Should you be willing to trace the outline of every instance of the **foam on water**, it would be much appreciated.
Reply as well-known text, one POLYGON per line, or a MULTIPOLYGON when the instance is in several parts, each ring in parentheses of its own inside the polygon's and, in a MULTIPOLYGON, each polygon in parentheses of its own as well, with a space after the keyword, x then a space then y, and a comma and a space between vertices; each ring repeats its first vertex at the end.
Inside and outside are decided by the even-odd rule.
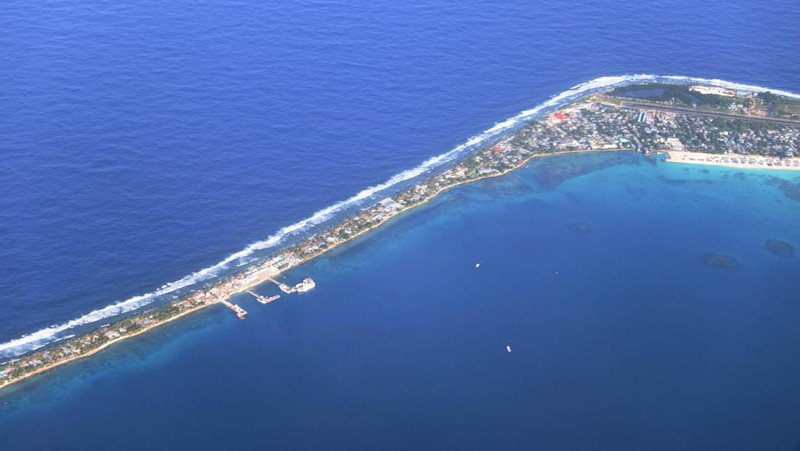
POLYGON ((285 242, 287 238, 300 234, 333 218, 343 211, 365 205, 377 196, 404 182, 417 178, 453 161, 484 143, 515 128, 539 115, 586 96, 603 90, 632 84, 653 82, 683 84, 693 83, 754 92, 769 92, 800 100, 800 94, 757 86, 716 79, 708 79, 685 76, 664 76, 645 74, 600 77, 575 86, 554 96, 531 109, 525 110, 468 139, 462 144, 443 154, 430 158, 414 168, 396 174, 383 183, 366 188, 349 198, 322 209, 307 218, 282 228, 264 240, 253 243, 215 264, 192 273, 178 280, 166 284, 154 291, 117 302, 64 323, 48 327, 7 342, 0 344, 0 357, 15 357, 35 350, 59 340, 66 339, 64 332, 139 309, 154 302, 164 295, 217 277, 224 271, 247 264, 252 261, 249 257, 258 251, 274 248, 285 242))

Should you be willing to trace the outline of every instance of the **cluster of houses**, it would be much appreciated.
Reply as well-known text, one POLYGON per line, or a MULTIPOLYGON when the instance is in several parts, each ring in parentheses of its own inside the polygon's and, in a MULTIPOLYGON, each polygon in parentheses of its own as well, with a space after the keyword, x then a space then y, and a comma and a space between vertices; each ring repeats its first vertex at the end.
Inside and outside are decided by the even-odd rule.
POLYGON ((0 366, 0 383, 6 384, 13 378, 49 363, 85 353, 101 344, 122 336, 130 330, 142 328, 196 306, 218 302, 287 268, 293 266, 385 221, 410 206, 423 202, 449 186, 500 173, 522 164, 534 155, 562 151, 631 149, 643 152, 665 149, 737 154, 737 158, 753 155, 772 156, 776 164, 782 164, 780 158, 800 155, 800 128, 786 125, 759 124, 733 127, 724 119, 624 108, 589 99, 555 112, 540 120, 535 121, 491 146, 391 197, 387 198, 328 229, 306 239, 277 255, 210 288, 198 291, 157 311, 138 315, 111 326, 83 336, 51 349, 0 366))
POLYGON ((748 156, 759 156, 781 158, 790 158, 800 156, 800 127, 787 125, 756 123, 750 123, 746 126, 735 126, 730 119, 723 119, 700 116, 677 115, 670 120, 661 120, 657 118, 650 127, 652 145, 657 149, 667 149, 748 156))
POLYGON ((547 120, 535 122, 518 133, 512 143, 537 154, 563 150, 595 150, 632 149, 645 153, 667 149, 729 154, 769 156, 779 158, 788 158, 800 155, 800 127, 789 125, 745 122, 740 120, 658 111, 646 111, 589 101, 575 105, 551 115, 547 120))

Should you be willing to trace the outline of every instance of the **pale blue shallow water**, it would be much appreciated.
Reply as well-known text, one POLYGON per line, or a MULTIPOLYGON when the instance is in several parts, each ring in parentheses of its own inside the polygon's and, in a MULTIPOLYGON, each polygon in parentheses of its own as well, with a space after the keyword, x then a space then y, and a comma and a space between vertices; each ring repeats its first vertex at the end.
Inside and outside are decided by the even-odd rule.
MULTIPOLYGON (((797 316, 798 260, 780 260, 763 250, 763 240, 774 236, 800 245, 796 175, 738 175, 731 170, 654 166, 625 156, 622 163, 553 186, 535 181, 552 170, 535 166, 512 176, 460 189, 356 245, 291 273, 290 278, 312 274, 320 288, 301 298, 263 306, 243 299, 252 316, 240 324, 224 310, 209 311, 12 390, 0 399, 0 447, 11 449, 92 449, 111 443, 167 449, 228 446, 291 448, 416 447, 593 449, 790 449, 798 443, 797 339, 792 328, 797 316), (703 252, 724 252, 743 262, 736 272, 710 270, 699 260, 703 252), (590 222, 593 234, 574 234, 566 224, 590 222)), ((207 2, 6 2, 0 15, 0 284, 0 343, 66 321, 181 278, 328 206, 463 142, 468 137, 571 86, 599 76, 642 72, 718 78, 796 91, 800 83, 796 2, 698 4, 675 0, 654 6, 638 2, 531 5, 522 2, 453 4, 328 2, 224 5, 207 2)))
POLYGON ((313 292, 264 306, 244 297, 239 300, 252 314, 242 323, 221 307, 119 346, 92 359, 22 385, 4 398, 2 436, 9 445, 44 449, 56 444, 91 448, 107 443, 123 443, 125 447, 343 448, 678 449, 792 449, 800 439, 796 426, 800 411, 797 317, 800 262, 768 254, 762 241, 769 236, 800 243, 798 200, 786 197, 773 175, 663 164, 655 166, 635 154, 553 158, 503 178, 456 189, 423 209, 402 217, 370 237, 287 274, 291 280, 310 274, 319 284, 313 292), (742 263, 736 271, 706 267, 700 257, 705 252, 724 252, 742 263), (576 233, 567 227, 576 221, 591 224, 592 233, 576 233), (566 180, 556 175, 566 167, 587 174, 566 180))

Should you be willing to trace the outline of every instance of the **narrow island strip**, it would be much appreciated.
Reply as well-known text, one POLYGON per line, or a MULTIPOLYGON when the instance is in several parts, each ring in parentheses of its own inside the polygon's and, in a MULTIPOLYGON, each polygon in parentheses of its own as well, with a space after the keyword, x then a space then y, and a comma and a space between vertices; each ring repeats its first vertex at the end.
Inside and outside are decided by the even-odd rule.
MULTIPOLYGON (((369 232, 389 220, 429 201, 448 189, 487 178, 501 176, 523 166, 533 158, 591 152, 636 151, 649 156, 662 150, 670 153, 667 161, 696 164, 725 165, 747 168, 797 170, 800 141, 800 102, 768 93, 738 92, 712 87, 647 84, 621 87, 577 100, 527 124, 513 133, 470 155, 453 165, 376 204, 209 287, 199 289, 167 305, 146 310, 79 336, 57 342, 37 351, 0 364, 0 389, 73 361, 93 355, 117 342, 136 336, 210 306, 221 304, 233 310, 241 320, 248 313, 228 299, 267 281, 278 283, 275 278, 282 273, 369 232), (638 90, 649 93, 661 91, 659 96, 643 99, 637 96, 635 104, 624 100, 638 90), (672 109, 670 105, 679 105, 681 109, 672 109)), ((279 283, 280 289, 289 294, 313 288, 313 282, 308 279, 291 288, 279 283)), ((258 301, 271 302, 275 297, 258 301)))

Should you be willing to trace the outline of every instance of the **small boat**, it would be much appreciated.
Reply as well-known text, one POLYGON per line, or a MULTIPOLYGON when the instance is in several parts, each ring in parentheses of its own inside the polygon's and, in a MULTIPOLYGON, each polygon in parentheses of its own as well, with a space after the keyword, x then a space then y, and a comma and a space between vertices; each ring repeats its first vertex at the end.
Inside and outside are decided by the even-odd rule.
POLYGON ((507 352, 510 353, 512 352, 512 349, 510 344, 506 346, 507 352))

